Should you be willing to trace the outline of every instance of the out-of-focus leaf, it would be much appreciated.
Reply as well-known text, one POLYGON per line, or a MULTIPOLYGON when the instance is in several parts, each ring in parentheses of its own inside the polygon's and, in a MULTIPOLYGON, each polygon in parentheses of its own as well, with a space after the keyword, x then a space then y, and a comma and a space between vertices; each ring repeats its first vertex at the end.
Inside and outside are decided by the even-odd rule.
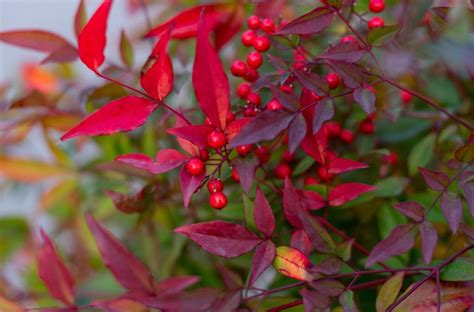
POLYGON ((470 281, 474 280, 474 259, 465 257, 459 257, 450 263, 441 270, 440 278, 445 281, 470 281))
POLYGON ((332 160, 331 160, 328 166, 328 172, 330 173, 337 174, 355 170, 367 168, 369 166, 367 165, 350 159, 340 158, 336 158, 332 160))
POLYGON ((94 306, 103 309, 108 312, 131 312, 129 311, 138 312, 148 312, 149 310, 144 304, 128 298, 118 298, 106 301, 101 301, 94 303, 94 306))
POLYGON ((77 38, 78 38, 81 32, 87 21, 87 14, 84 0, 80 0, 79 3, 78 7, 77 7, 74 19, 74 31, 77 38))
POLYGON ((155 287, 157 296, 162 297, 178 294, 185 289, 195 284, 199 281, 199 276, 174 276, 176 277, 171 277, 161 281, 157 283, 155 287))
POLYGON ((367 35, 367 39, 368 43, 375 46, 379 46, 383 45, 387 43, 395 37, 400 29, 400 25, 391 25, 387 26, 377 27, 370 30, 369 31, 367 35))
POLYGON ((42 194, 40 202, 40 206, 42 210, 49 208, 61 202, 64 202, 77 187, 77 180, 66 180, 60 182, 54 186, 44 193, 42 194))
POLYGON ((334 13, 329 9, 325 7, 319 7, 297 18, 281 27, 276 33, 280 35, 294 34, 303 35, 315 34, 321 31, 331 24, 334 13))
POLYGON ((354 295, 353 291, 349 290, 348 290, 344 292, 339 296, 339 301, 344 310, 344 312, 357 312, 359 311, 355 303, 354 299, 354 295))
POLYGON ((179 179, 180 187, 183 198, 184 206, 187 208, 190 202, 192 194, 198 189, 205 177, 206 172, 205 174, 204 170, 200 175, 195 176, 190 174, 184 166, 183 166, 180 173, 179 179))
POLYGON ((272 263, 275 258, 276 250, 274 243, 270 240, 266 240, 257 246, 254 253, 252 260, 252 268, 250 277, 249 282, 249 287, 253 285, 258 278, 272 263))
POLYGON ((312 245, 310 240, 309 237, 304 230, 300 229, 299 229, 294 232, 293 233, 291 237, 290 247, 297 249, 302 252, 305 256, 309 257, 310 253, 312 249, 312 245))
POLYGON ((465 183, 462 187, 464 195, 465 198, 469 209, 472 217, 473 216, 474 218, 474 183, 465 183))
POLYGON ((354 99, 361 107, 367 114, 372 114, 375 110, 375 102, 376 98, 374 92, 373 92, 367 88, 362 87, 355 90, 353 94, 354 99))
POLYGON ((443 191, 448 187, 451 182, 449 176, 443 172, 435 171, 420 167, 418 168, 428 187, 436 191, 443 191))
POLYGON ((377 312, 384 312, 389 305, 392 304, 397 297, 401 289, 404 277, 404 272, 398 272, 386 281, 382 286, 377 296, 376 303, 376 308, 377 312))
POLYGON ((124 30, 122 30, 120 40, 120 56, 122 61, 128 68, 132 68, 133 67, 134 55, 133 47, 131 43, 124 30))
POLYGON ((0 309, 1 311, 10 312, 23 312, 24 310, 21 306, 14 302, 2 296, 0 296, 0 309))
POLYGON ((2 156, 0 156, 0 175, 1 175, 15 181, 26 183, 33 183, 51 178, 72 176, 73 172, 69 169, 63 167, 27 159, 13 158, 2 156))
POLYGON ((300 292, 301 295, 303 299, 304 310, 305 312, 316 311, 321 311, 328 308, 330 304, 330 300, 327 295, 323 294, 320 292, 303 288, 300 292))
POLYGON ((410 201, 406 201, 408 202, 404 202, 398 203, 393 205, 399 212, 415 221, 416 222, 421 222, 424 218, 424 209, 422 205, 416 202, 410 201))
POLYGON ((425 137, 414 145, 410 152, 408 156, 408 170, 410 175, 415 175, 419 167, 423 167, 429 164, 433 156, 433 152, 435 145, 436 137, 434 133, 430 133, 425 137))
POLYGON ((392 176, 387 178, 379 180, 375 185, 377 188, 377 190, 373 192, 373 195, 377 197, 392 197, 400 195, 408 184, 409 183, 409 179, 402 177, 396 176, 392 176))
POLYGON ((0 263, 8 259, 10 255, 23 245, 28 237, 29 233, 29 229, 28 224, 25 219, 16 217, 4 217, 0 219, 0 263))
POLYGON ((443 212, 453 233, 456 233, 459 225, 461 221, 463 212, 462 204, 461 200, 458 195, 450 192, 444 192, 441 196, 440 204, 443 212))
POLYGON ((302 253, 299 250, 284 246, 281 246, 276 249, 276 255, 273 264, 276 270, 282 274, 292 278, 304 281, 311 281, 314 277, 312 273, 308 270, 312 267, 311 261, 302 253))

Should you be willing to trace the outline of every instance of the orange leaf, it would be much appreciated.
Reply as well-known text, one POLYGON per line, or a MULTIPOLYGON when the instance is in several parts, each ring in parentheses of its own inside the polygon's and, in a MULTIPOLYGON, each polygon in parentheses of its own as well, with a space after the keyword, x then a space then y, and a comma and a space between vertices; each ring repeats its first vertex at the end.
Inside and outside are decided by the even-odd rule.
POLYGON ((284 246, 281 246, 276 249, 276 255, 274 260, 273 265, 277 271, 289 277, 300 280, 305 281, 310 281, 314 279, 313 274, 309 270, 312 266, 310 261, 303 253, 296 249, 284 246))
POLYGON ((54 177, 67 176, 73 174, 70 170, 66 168, 32 160, 0 156, 0 175, 18 182, 22 182, 27 183, 36 182, 54 177))

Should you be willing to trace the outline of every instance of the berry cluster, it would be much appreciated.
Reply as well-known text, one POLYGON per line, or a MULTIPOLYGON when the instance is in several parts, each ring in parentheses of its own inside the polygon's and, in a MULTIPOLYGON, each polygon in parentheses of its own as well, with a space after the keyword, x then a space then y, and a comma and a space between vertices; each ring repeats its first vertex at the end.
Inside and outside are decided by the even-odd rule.
MULTIPOLYGON (((369 10, 374 13, 378 13, 382 12, 385 8, 385 5, 384 0, 370 0, 368 6, 369 10)), ((373 29, 379 27, 383 27, 384 25, 384 21, 381 17, 375 16, 377 17, 373 17, 369 20, 368 25, 369 29, 373 29)))

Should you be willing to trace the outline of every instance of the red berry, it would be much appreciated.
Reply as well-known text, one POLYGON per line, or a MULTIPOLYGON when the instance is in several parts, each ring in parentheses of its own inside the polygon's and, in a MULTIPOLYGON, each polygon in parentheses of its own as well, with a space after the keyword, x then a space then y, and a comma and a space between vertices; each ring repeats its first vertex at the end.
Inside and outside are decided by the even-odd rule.
POLYGON ((292 93, 293 89, 294 88, 290 85, 282 85, 278 88, 284 92, 288 93, 292 93))
POLYGON ((212 148, 217 149, 223 147, 226 143, 226 137, 223 132, 219 131, 212 131, 207 137, 207 145, 212 148))
POLYGON ((261 21, 261 23, 260 28, 266 33, 273 33, 275 28, 275 26, 272 20, 267 18, 266 18, 261 21))
POLYGON ((321 180, 324 181, 329 181, 335 175, 333 174, 328 172, 326 168, 327 167, 322 166, 317 169, 317 173, 321 180))
POLYGON ((250 29, 254 29, 255 30, 259 28, 261 24, 260 20, 257 16, 253 15, 247 19, 247 25, 250 29))
POLYGON ((224 193, 220 192, 216 192, 211 194, 209 200, 211 208, 215 209, 220 210, 227 206, 228 201, 226 196, 224 193))
POLYGON ((253 43, 253 47, 256 48, 254 49, 260 52, 264 52, 268 50, 269 50, 271 44, 269 39, 267 37, 263 36, 256 37, 253 43))
POLYGON ((340 134, 339 137, 344 143, 351 144, 354 140, 354 136, 353 132, 349 130, 343 129, 340 134))
POLYGON ((273 111, 283 109, 283 106, 279 101, 274 98, 268 102, 266 107, 267 109, 268 110, 273 111))
POLYGON ((231 172, 231 177, 234 181, 238 183, 240 182, 240 178, 238 173, 236 169, 234 167, 231 172))
POLYGON ((292 170, 289 165, 285 163, 282 163, 278 165, 277 166, 274 170, 275 175, 279 178, 282 179, 284 179, 292 174, 292 170))
POLYGON ((304 179, 304 185, 306 186, 316 184, 320 183, 319 182, 319 181, 316 177, 312 176, 306 176, 304 179))
POLYGON ((325 150, 323 154, 324 160, 325 163, 329 163, 337 157, 335 153, 334 152, 330 150, 325 150))
POLYGON ((259 74, 257 70, 253 68, 248 68, 248 70, 245 76, 244 75, 244 79, 250 82, 254 82, 255 81, 259 78, 259 74))
POLYGON ((202 174, 204 171, 204 164, 202 160, 198 158, 192 158, 191 161, 190 159, 186 165, 186 168, 189 173, 190 174, 196 176, 202 174))
POLYGON ((378 17, 373 17, 373 18, 369 20, 368 25, 369 29, 373 29, 379 27, 383 27, 384 25, 384 20, 382 18, 378 17))
POLYGON ((247 101, 251 104, 256 105, 254 106, 259 106, 261 103, 261 98, 259 94, 257 93, 250 93, 247 97, 247 101))
POLYGON ((385 7, 384 0, 370 0, 369 3, 369 10, 374 13, 378 13, 383 11, 385 7))
POLYGON ((243 115, 246 117, 252 117, 256 116, 257 110, 257 109, 254 104, 250 104, 246 106, 243 111, 243 115))
POLYGON ((387 163, 393 166, 397 164, 398 162, 398 156, 396 152, 392 151, 391 151, 389 155, 384 155, 382 159, 387 163))
POLYGON ((328 73, 325 78, 330 89, 335 89, 339 86, 340 82, 340 78, 338 74, 336 73, 330 72, 332 73, 328 73))
POLYGON ((413 97, 412 94, 409 93, 403 90, 402 90, 400 94, 401 100, 402 100, 404 104, 406 104, 410 103, 413 97))
POLYGON ((208 181, 207 186, 208 191, 211 193, 221 192, 224 188, 224 186, 223 182, 219 179, 218 179, 213 178, 208 181))
POLYGON ((266 163, 270 158, 270 153, 269 149, 265 146, 258 146, 256 149, 255 153, 256 155, 259 159, 261 163, 266 163))
POLYGON ((359 131, 360 133, 368 135, 373 134, 375 129, 374 126, 373 122, 371 118, 366 118, 360 123, 359 127, 359 131))
POLYGON ((238 87, 236 92, 238 96, 242 99, 246 99, 248 95, 251 91, 251 86, 249 83, 243 82, 241 83, 240 83, 238 87))
POLYGON ((263 61, 262 55, 257 51, 251 51, 247 56, 247 63, 249 67, 256 69, 260 67, 262 65, 263 61))
POLYGON ((287 150, 288 151, 285 151, 282 155, 282 157, 283 161, 288 162, 289 162, 293 161, 294 157, 294 155, 287 150))
POLYGON ((235 120, 235 114, 233 112, 229 111, 228 112, 226 115, 226 123, 229 123, 235 120))
POLYGON ((200 159, 203 161, 207 161, 209 158, 209 154, 207 150, 208 149, 200 149, 199 154, 200 152, 200 159))
POLYGON ((349 42, 354 43, 358 43, 357 39, 353 36, 352 35, 348 35, 340 39, 341 43, 347 43, 349 42))
POLYGON ((253 43, 256 37, 256 33, 252 30, 248 30, 244 32, 243 32, 241 36, 241 40, 243 44, 244 45, 248 47, 254 46, 253 45, 253 43))
POLYGON ((246 63, 240 60, 237 60, 233 62, 231 66, 231 71, 232 75, 239 77, 242 77, 246 75, 247 73, 248 68, 246 63))
POLYGON ((324 130, 327 136, 328 135, 330 137, 338 137, 340 134, 342 130, 341 124, 337 122, 326 122, 323 127, 324 130))
POLYGON ((244 156, 248 154, 252 151, 253 147, 253 145, 252 144, 249 144, 245 145, 241 145, 236 147, 236 149, 237 153, 241 156, 244 156))

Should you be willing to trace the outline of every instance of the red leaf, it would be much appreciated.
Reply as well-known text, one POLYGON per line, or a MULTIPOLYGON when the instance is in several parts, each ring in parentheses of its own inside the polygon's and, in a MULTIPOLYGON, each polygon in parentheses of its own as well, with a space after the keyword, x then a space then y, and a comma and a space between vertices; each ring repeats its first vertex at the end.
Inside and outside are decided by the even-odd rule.
POLYGON ((104 0, 91 18, 81 31, 78 40, 79 55, 83 63, 93 71, 97 73, 98 68, 102 65, 105 59, 104 55, 104 51, 106 44, 106 35, 107 21, 111 6, 113 0, 104 0))
POLYGON ((429 188, 436 191, 443 191, 449 186, 450 182, 450 180, 448 176, 443 172, 435 171, 419 167, 419 170, 429 188))
POLYGON ((177 128, 166 129, 168 133, 176 136, 186 140, 201 148, 207 148, 207 138, 210 133, 215 130, 211 126, 205 125, 191 125, 177 128))
MULTIPOLYGON (((178 144, 179 144, 181 148, 187 152, 189 154, 195 156, 199 156, 199 147, 194 144, 188 140, 178 137, 177 138, 178 144)), ((177 115, 175 124, 175 128, 178 128, 189 125, 189 123, 177 115)))
POLYGON ((252 259, 252 269, 249 281, 249 286, 252 286, 258 278, 272 263, 275 257, 276 249, 274 243, 270 240, 266 240, 257 246, 252 259))
POLYGON ((173 68, 171 60, 166 51, 171 34, 172 26, 163 35, 157 43, 142 70, 140 78, 140 81, 143 88, 150 96, 161 101, 170 93, 173 87, 174 78, 173 75, 173 68))
POLYGON ((161 281, 155 285, 156 293, 156 297, 163 297, 177 294, 189 287, 195 284, 199 281, 199 277, 195 276, 178 276, 174 277, 171 277, 161 281))
POLYGON ((319 101, 316 106, 315 108, 314 115, 312 123, 313 134, 316 134, 321 128, 324 122, 328 121, 329 120, 333 117, 334 113, 334 106, 332 101, 329 97, 319 101))
POLYGON ((227 125, 226 130, 227 137, 229 141, 233 140, 236 135, 240 132, 242 128, 252 120, 253 119, 249 118, 244 117, 244 118, 239 119, 231 122, 227 125))
POLYGON ((271 236, 275 228, 275 218, 272 209, 265 196, 263 192, 257 187, 255 198, 254 207, 254 218, 257 229, 264 235, 267 237, 271 236))
POLYGON ((288 23, 281 27, 277 34, 283 35, 290 34, 306 35, 318 33, 331 24, 332 18, 334 14, 331 10, 325 7, 319 7, 303 15, 288 23))
POLYGON ((235 289, 237 290, 232 290, 226 293, 223 297, 219 299, 214 303, 209 311, 217 312, 238 311, 238 308, 241 302, 241 290, 239 289, 235 289))
POLYGON ((237 171, 240 181, 241 186, 246 193, 249 193, 253 183, 256 169, 259 164, 258 158, 252 155, 250 155, 244 158, 239 158, 234 161, 235 168, 237 171))
POLYGON ((220 23, 218 27, 215 28, 215 37, 214 35, 215 46, 218 51, 220 49, 236 35, 241 28, 244 16, 244 10, 243 6, 239 3, 232 12, 231 15, 224 19, 226 15, 224 12, 221 17, 224 23, 220 23))
POLYGON ((182 234, 188 237, 207 251, 216 255, 228 258, 236 257, 246 253, 253 249, 262 239, 247 230, 247 229, 240 225, 223 221, 212 221, 206 222, 185 225, 175 229, 175 232, 182 234))
POLYGON ((326 206, 326 203, 323 198, 319 193, 311 191, 305 190, 297 190, 297 192, 301 201, 302 207, 307 210, 318 210, 326 206))
POLYGON ((373 186, 368 185, 359 183, 345 183, 337 186, 333 188, 329 194, 328 199, 330 206, 339 206, 343 204, 356 198, 362 194, 367 192, 376 190, 377 188, 373 186))
POLYGON ((42 229, 40 233, 44 244, 42 245, 38 255, 38 265, 39 275, 47 287, 52 297, 53 297, 61 301, 67 305, 74 305, 74 283, 72 275, 61 259, 53 243, 44 231, 42 229))
POLYGON ((133 130, 143 124, 151 113, 156 109, 157 105, 143 98, 134 96, 126 96, 110 102, 104 106, 88 116, 77 125, 62 136, 60 140, 62 141, 79 136, 87 136, 108 135, 120 132, 124 132, 133 130))
POLYGON ((205 115, 209 118, 213 125, 221 129, 225 129, 227 113, 230 111, 229 88, 229 83, 216 50, 211 45, 209 39, 209 32, 204 18, 202 15, 198 27, 196 49, 192 78, 195 94, 198 101, 205 115))
POLYGON ((184 206, 187 208, 190 202, 192 194, 201 186, 201 184, 205 177, 206 173, 205 170, 200 176, 196 176, 189 174, 185 166, 183 166, 180 173, 179 179, 180 187, 183 198, 184 206))
POLYGON ((381 241, 374 247, 370 253, 366 262, 366 267, 370 267, 376 263, 396 255, 399 255, 409 250, 414 246, 415 240, 416 228, 414 224, 403 224, 395 227, 388 236, 388 237, 381 241))
POLYGON ((458 227, 461 221, 463 212, 462 204, 461 200, 458 195, 450 192, 444 192, 441 196, 440 204, 443 212, 453 233, 456 233, 458 227))
POLYGON ((297 228, 301 228, 302 226, 301 222, 298 216, 298 213, 303 210, 298 194, 291 181, 287 176, 285 180, 283 195, 283 206, 284 214, 288 222, 297 228))
POLYGON ((117 161, 123 162, 133 166, 137 168, 144 169, 148 171, 153 174, 160 174, 171 170, 180 166, 189 160, 189 157, 173 149, 165 149, 158 151, 155 163, 152 158, 146 155, 142 154, 131 154, 121 155, 116 158, 117 161))
POLYGON ((115 158, 116 161, 122 162, 137 168, 143 169, 148 171, 152 170, 150 169, 153 164, 153 159, 149 156, 144 154, 138 153, 132 153, 130 154, 120 155, 115 158))
POLYGON ((420 237, 422 248, 422 252, 425 263, 429 264, 431 261, 434 249, 436 246, 438 238, 437 232, 432 223, 427 221, 422 222, 424 223, 419 224, 418 228, 420 233, 420 237))
POLYGON ((465 199, 469 208, 471 215, 472 216, 474 217, 474 183, 464 183, 462 186, 463 191, 465 199))
POLYGON ((89 228, 93 235, 104 262, 114 276, 118 283, 128 290, 144 294, 154 294, 155 290, 152 275, 145 265, 124 246, 117 238, 113 236, 111 232, 102 226, 88 213, 86 217, 89 228))
POLYGON ((314 159, 320 164, 324 164, 325 155, 324 153, 327 147, 327 138, 322 130, 314 135, 308 134, 302 142, 301 147, 305 153, 314 159))
POLYGON ((328 172, 331 173, 337 174, 355 170, 360 169, 366 168, 369 166, 368 165, 349 159, 340 158, 336 158, 329 163, 328 168, 328 172))
POLYGON ((406 201, 408 202, 403 202, 396 204, 392 206, 397 209, 399 212, 415 221, 415 222, 419 222, 423 221, 424 217, 424 208, 419 203, 411 201, 406 201))
POLYGON ((305 256, 309 257, 310 254, 312 249, 313 248, 310 240, 306 232, 301 229, 297 230, 292 234, 291 239, 290 246, 293 248, 297 249, 302 252, 305 256))

